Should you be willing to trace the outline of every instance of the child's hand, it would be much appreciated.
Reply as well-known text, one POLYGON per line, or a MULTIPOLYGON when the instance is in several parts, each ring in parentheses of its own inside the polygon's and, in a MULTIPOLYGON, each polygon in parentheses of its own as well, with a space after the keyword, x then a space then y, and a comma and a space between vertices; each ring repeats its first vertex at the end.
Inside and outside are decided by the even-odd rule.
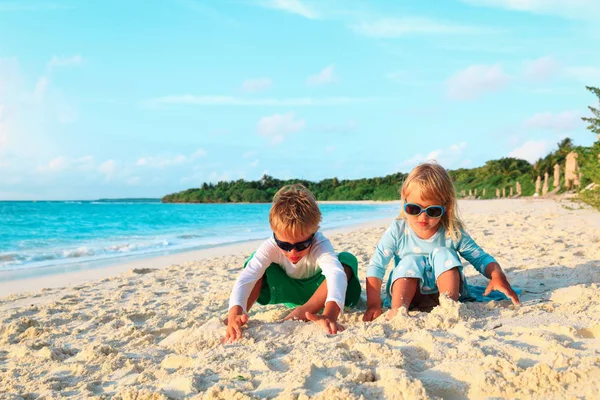
POLYGON ((369 306, 371 307, 367 307, 367 309, 364 314, 362 318, 363 322, 368 322, 372 321, 380 316, 383 312, 382 307, 380 306, 369 306))
POLYGON ((331 334, 335 334, 346 329, 341 325, 336 322, 331 320, 328 316, 324 315, 319 315, 307 312, 305 314, 307 320, 311 321, 322 327, 327 333, 331 334))
POLYGON ((291 320, 295 320, 308 321, 307 317, 306 316, 306 310, 302 307, 301 306, 294 308, 284 319, 284 321, 291 320))
POLYGON ((514 290, 513 290, 504 273, 492 273, 491 279, 486 289, 483 294, 485 296, 489 295, 494 289, 506 295, 512 301, 514 305, 520 305, 520 302, 518 296, 514 290))
POLYGON ((242 338, 242 326, 247 323, 249 318, 247 314, 243 313, 241 307, 237 306, 232 308, 229 312, 227 326, 226 334, 223 340, 224 343, 231 343, 242 338))

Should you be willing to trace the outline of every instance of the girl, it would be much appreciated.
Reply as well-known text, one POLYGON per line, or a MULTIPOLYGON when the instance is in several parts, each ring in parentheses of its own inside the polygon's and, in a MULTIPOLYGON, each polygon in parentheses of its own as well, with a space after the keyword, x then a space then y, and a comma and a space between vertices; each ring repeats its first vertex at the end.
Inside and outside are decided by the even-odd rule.
POLYGON ((389 319, 393 318, 401 307, 419 307, 429 301, 439 305, 439 293, 446 293, 455 301, 474 301, 467 287, 459 254, 472 264, 480 273, 491 279, 483 295, 487 295, 493 290, 498 290, 508 296, 516 306, 520 303, 517 295, 511 287, 504 273, 494 258, 483 251, 465 231, 463 223, 458 216, 457 201, 452 181, 446 170, 437 163, 424 163, 413 169, 404 182, 401 191, 401 197, 404 203, 402 213, 391 225, 380 240, 372 257, 367 272, 367 308, 362 321, 371 321, 383 313, 380 295, 382 282, 389 261, 394 257, 394 268, 388 280, 386 293, 391 299, 391 310, 388 315, 389 319))

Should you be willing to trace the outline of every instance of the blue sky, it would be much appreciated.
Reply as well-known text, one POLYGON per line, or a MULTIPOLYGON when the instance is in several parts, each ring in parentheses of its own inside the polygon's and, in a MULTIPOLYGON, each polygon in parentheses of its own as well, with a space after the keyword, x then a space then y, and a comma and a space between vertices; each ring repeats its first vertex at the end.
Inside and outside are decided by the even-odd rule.
POLYGON ((0 0, 0 199, 91 199, 103 197, 154 197, 215 181, 237 179, 256 180, 266 173, 277 178, 302 178, 306 179, 374 177, 409 170, 421 160, 436 159, 447 168, 476 167, 491 159, 513 156, 532 161, 554 149, 561 138, 570 137, 579 145, 589 145, 596 139, 580 119, 596 101, 583 85, 600 86, 600 3, 596 0, 457 0, 434 1, 184 0, 56 1, 0 0))

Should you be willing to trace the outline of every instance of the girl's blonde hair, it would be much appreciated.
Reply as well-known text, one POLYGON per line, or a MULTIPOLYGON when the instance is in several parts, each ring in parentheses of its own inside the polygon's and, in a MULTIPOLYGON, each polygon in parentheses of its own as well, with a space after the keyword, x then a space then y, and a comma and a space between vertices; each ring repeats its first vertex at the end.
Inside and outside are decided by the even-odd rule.
POLYGON ((296 236, 308 236, 316 232, 319 228, 319 224, 321 220, 321 213, 315 197, 306 187, 301 184, 294 184, 282 187, 274 196, 272 205, 269 216, 270 225, 274 232, 284 232, 296 236))
MULTIPOLYGON (((412 170, 404 181, 400 192, 402 201, 405 203, 407 197, 414 188, 418 188, 421 198, 428 201, 434 201, 437 205, 441 205, 445 207, 445 212, 441 219, 441 223, 446 230, 447 234, 452 240, 456 241, 460 239, 464 230, 464 224, 460 218, 455 190, 452 180, 448 173, 443 167, 436 163, 432 162, 428 162, 419 165, 412 170)), ((402 210, 398 219, 406 219, 406 215, 402 206, 402 210)))

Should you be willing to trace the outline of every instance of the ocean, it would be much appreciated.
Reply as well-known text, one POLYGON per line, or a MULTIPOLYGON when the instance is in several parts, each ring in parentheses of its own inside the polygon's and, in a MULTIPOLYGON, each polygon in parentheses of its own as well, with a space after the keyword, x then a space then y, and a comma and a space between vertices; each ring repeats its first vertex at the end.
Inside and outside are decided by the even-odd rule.
MULTIPOLYGON (((270 204, 163 204, 156 200, 138 201, 74 201, 0 202, 0 272, 9 271, 0 276, 0 280, 26 276, 37 276, 86 268, 96 264, 100 265, 117 264, 130 259, 212 247, 266 238, 271 234, 268 219, 270 204)), ((323 218, 320 229, 329 229, 347 226, 382 218, 394 218, 398 212, 398 205, 392 203, 362 204, 320 203, 323 218)))

